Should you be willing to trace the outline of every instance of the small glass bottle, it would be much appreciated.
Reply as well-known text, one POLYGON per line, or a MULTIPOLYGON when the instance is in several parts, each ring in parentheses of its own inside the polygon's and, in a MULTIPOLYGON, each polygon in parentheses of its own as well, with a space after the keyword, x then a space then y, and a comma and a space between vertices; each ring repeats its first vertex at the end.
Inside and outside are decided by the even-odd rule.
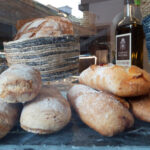
POLYGON ((143 34, 143 28, 141 24, 140 23, 139 19, 135 17, 135 9, 134 0, 124 0, 124 15, 123 19, 119 22, 116 28, 116 64, 119 65, 124 66, 128 66, 135 65, 141 68, 143 68, 143 34))

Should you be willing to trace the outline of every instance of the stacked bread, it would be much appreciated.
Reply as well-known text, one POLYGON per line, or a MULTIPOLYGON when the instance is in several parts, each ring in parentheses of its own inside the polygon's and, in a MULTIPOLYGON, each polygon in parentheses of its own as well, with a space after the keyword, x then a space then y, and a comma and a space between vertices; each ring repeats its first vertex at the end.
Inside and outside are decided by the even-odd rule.
POLYGON ((7 61, 9 66, 16 64, 25 64, 31 66, 40 71, 42 79, 43 84, 49 85, 50 81, 61 79, 72 75, 76 75, 78 73, 79 59, 80 49, 80 45, 77 37, 74 37, 73 26, 70 20, 66 18, 58 16, 49 16, 47 17, 34 19, 27 22, 19 29, 13 41, 8 42, 4 42, 4 49, 7 61))
POLYGON ((50 86, 48 87, 42 87, 40 72, 30 66, 25 65, 21 64, 16 64, 18 65, 13 65, 5 71, 0 75, 0 138, 4 137, 14 126, 17 122, 20 115, 20 124, 23 129, 30 132, 41 134, 46 134, 55 132, 63 128, 70 121, 71 115, 70 105, 69 104, 55 87, 50 86), (18 105, 18 103, 22 103, 24 108, 20 112, 21 108, 18 105))
MULTIPOLYGON (((113 136, 130 128, 134 125, 134 119, 133 114, 139 119, 150 122, 150 94, 149 96, 150 88, 150 75, 146 71, 134 66, 128 67, 124 67, 113 65, 109 65, 101 67, 94 65, 82 72, 79 79, 80 84, 74 85, 69 91, 67 96, 70 102, 80 117, 83 122, 96 131, 105 136, 113 136), (130 111, 130 107, 129 103, 131 104, 132 114, 130 111), (128 101, 125 100, 126 97, 128 101)), ((40 72, 30 66, 20 64, 13 65, 0 75, 0 138, 4 137, 15 125, 20 117, 20 126, 26 131, 38 134, 48 134, 59 131, 69 123, 71 116, 71 110, 68 102, 54 86, 42 86, 40 72), (19 102, 23 104, 23 108, 20 108, 19 102)))
POLYGON ((148 96, 150 91, 150 74, 143 70, 135 66, 128 67, 124 67, 111 64, 104 66, 98 66, 94 65, 85 70, 80 74, 79 81, 82 85, 76 85, 69 90, 68 94, 68 98, 80 117, 83 122, 101 134, 105 136, 112 136, 123 131, 128 128, 132 127, 134 123, 134 119, 129 109, 129 105, 125 98, 127 98, 130 100, 132 107, 132 111, 135 116, 141 119, 146 121, 150 121, 150 96, 148 96))

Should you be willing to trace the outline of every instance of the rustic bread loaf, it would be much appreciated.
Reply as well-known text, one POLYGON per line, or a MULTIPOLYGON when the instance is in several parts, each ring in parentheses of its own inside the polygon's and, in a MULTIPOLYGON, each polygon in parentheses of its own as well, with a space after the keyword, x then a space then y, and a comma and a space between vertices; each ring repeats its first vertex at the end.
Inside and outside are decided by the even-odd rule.
POLYGON ((69 35, 73 35, 73 27, 71 22, 66 18, 58 16, 50 16, 48 17, 35 19, 28 22, 23 25, 23 26, 18 32, 14 40, 23 39, 27 39, 41 37, 56 36, 69 35))
POLYGON ((149 122, 150 122, 150 93, 149 95, 137 97, 132 98, 128 98, 129 102, 130 102, 132 111, 136 118, 137 118, 144 121, 149 122))
POLYGON ((19 106, 16 104, 10 104, 0 101, 0 139, 4 137, 15 125, 18 121, 20 111, 19 110, 19 106))
POLYGON ((67 96, 76 111, 79 115, 82 121, 90 127, 94 129, 96 131, 105 136, 112 136, 124 131, 127 128, 131 128, 134 123, 134 119, 132 115, 128 110, 128 109, 121 104, 114 96, 109 94, 102 91, 97 91, 91 88, 84 85, 74 85, 69 91, 67 96))
POLYGON ((150 89, 150 74, 149 74, 145 71, 135 66, 128 67, 124 67, 110 64, 111 65, 101 66, 103 67, 94 65, 85 70, 80 74, 79 81, 82 85, 83 84, 87 85, 98 90, 103 90, 114 94, 121 97, 128 97, 144 95, 149 93, 150 89))
POLYGON ((67 125, 70 120, 71 116, 71 111, 69 103, 64 98, 57 89, 52 86, 48 87, 43 87, 40 93, 36 98, 35 100, 30 102, 26 104, 25 105, 22 111, 20 121, 21 127, 25 130, 33 133, 42 134, 47 134, 55 132, 60 130, 66 125, 67 125))
POLYGON ((37 96, 40 90, 41 86, 41 78, 40 73, 38 70, 34 69, 30 66, 25 65, 21 64, 15 64, 17 65, 13 65, 5 71, 0 75, 0 99, 5 102, 11 103, 15 103, 19 102, 23 103, 31 100, 37 96))

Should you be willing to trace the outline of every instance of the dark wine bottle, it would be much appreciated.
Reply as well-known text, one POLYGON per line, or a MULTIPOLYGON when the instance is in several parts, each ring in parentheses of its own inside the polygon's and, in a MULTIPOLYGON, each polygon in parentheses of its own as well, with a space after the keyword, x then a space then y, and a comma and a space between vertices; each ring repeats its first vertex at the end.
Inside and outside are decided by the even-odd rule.
POLYGON ((144 37, 143 28, 141 24, 139 19, 135 17, 135 13, 134 15, 135 9, 134 0, 124 0, 124 17, 118 24, 116 28, 116 64, 119 65, 124 66, 128 66, 135 65, 141 68, 143 68, 143 39, 144 37))

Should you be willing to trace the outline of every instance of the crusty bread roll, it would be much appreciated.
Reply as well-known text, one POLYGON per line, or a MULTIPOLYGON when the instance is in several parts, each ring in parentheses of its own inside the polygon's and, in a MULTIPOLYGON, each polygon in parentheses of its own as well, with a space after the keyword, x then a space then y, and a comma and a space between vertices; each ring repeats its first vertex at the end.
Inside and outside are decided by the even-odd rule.
POLYGON ((0 101, 0 139, 4 137, 15 125, 18 121, 18 120, 20 113, 20 109, 18 105, 16 104, 10 104, 0 101))
POLYGON ((16 64, 18 65, 13 65, 5 71, 0 75, 0 99, 5 102, 12 103, 20 102, 23 103, 31 100, 36 97, 40 90, 41 86, 41 79, 40 72, 37 70, 32 68, 32 67, 21 64, 16 64))
POLYGON ((128 109, 121 104, 114 96, 109 94, 102 91, 97 91, 91 88, 84 85, 74 85, 69 91, 67 96, 73 106, 83 122, 96 131, 105 136, 112 136, 123 131, 127 128, 131 128, 134 123, 134 119, 132 115, 128 110, 128 109))
POLYGON ((34 101, 32 101, 26 104, 25 105, 22 111, 20 121, 21 127, 25 130, 29 132, 40 134, 47 134, 55 132, 60 130, 66 125, 67 125, 70 120, 71 116, 71 111, 69 103, 64 98, 57 89, 51 86, 49 87, 43 87, 39 94, 34 101))
POLYGON ((80 74, 79 81, 82 85, 83 84, 87 85, 98 90, 103 90, 114 94, 115 95, 122 97, 128 97, 144 95, 149 93, 150 89, 150 75, 145 71, 135 66, 128 67, 124 67, 110 64, 111 65, 101 66, 103 67, 94 65, 85 70, 80 74))
POLYGON ((150 122, 150 93, 149 95, 137 97, 132 98, 132 99, 130 98, 128 99, 131 105, 131 107, 132 111, 136 118, 137 118, 144 121, 149 122, 150 122))
POLYGON ((69 35, 73 35, 73 26, 71 22, 66 18, 58 16, 47 16, 49 17, 41 18, 34 19, 28 22, 24 25, 23 26, 18 32, 15 38, 15 40, 22 39, 26 39, 42 37, 56 36, 69 35))

